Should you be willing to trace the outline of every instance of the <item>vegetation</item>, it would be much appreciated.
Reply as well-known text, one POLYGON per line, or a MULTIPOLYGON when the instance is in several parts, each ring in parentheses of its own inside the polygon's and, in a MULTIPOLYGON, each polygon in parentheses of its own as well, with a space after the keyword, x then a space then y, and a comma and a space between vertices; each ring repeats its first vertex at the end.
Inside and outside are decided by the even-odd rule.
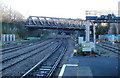
POLYGON ((15 10, 10 7, 7 7, 1 0, 0 3, 0 13, 1 15, 0 20, 4 21, 5 22, 10 22, 19 21, 23 21, 24 17, 21 13, 15 10))
POLYGON ((2 24, 0 24, 0 28, 2 29, 1 32, 2 30, 2 34, 16 34, 16 38, 19 39, 21 39, 25 37, 25 29, 23 24, 24 22, 23 23, 24 19, 24 16, 22 14, 15 10, 10 7, 7 7, 4 3, 3 4, 1 0, 0 3, 0 13, 1 15, 0 20, 2 24))
MULTIPOLYGON (((24 26, 24 16, 19 12, 15 10, 10 7, 7 7, 4 3, 3 4, 1 0, 0 2, 0 15, 1 13, 0 22, 3 24, 0 24, 0 29, 2 29, 2 34, 15 34, 16 35, 16 39, 28 39, 26 38, 27 36, 27 31, 29 33, 24 26)), ((52 31, 41 29, 39 30, 35 30, 35 36, 37 33, 37 37, 43 38, 47 37, 50 33, 52 31)))
POLYGON ((82 48, 83 47, 79 46, 78 51, 78 55, 82 55, 82 48))
POLYGON ((109 26, 107 26, 97 25, 96 28, 96 34, 97 36, 100 35, 108 34, 109 26))
POLYGON ((16 38, 19 39, 23 39, 25 36, 25 32, 26 34, 23 22, 11 22, 13 23, 9 22, 2 22, 2 33, 5 34, 16 34, 16 38))

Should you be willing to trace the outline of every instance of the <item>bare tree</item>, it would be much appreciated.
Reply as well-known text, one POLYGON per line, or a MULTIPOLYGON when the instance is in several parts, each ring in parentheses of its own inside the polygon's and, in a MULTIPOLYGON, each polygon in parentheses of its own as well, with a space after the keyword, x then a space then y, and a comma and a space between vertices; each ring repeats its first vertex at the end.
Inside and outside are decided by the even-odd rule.
POLYGON ((14 21, 23 21, 24 17, 20 12, 14 10, 12 18, 14 21))
POLYGON ((1 20, 7 22, 20 21, 22 21, 24 18, 24 16, 19 12, 15 10, 10 7, 7 7, 4 3, 3 4, 1 0, 0 3, 0 13, 2 16, 0 19, 1 20))

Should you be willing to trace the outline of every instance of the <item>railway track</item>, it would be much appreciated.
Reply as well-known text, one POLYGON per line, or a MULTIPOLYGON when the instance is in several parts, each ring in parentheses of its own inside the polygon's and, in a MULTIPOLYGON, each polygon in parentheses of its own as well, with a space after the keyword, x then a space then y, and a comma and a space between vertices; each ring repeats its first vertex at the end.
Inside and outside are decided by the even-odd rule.
POLYGON ((39 48, 40 47, 44 46, 53 41, 54 40, 46 40, 48 41, 41 42, 41 41, 35 45, 32 45, 28 47, 26 47, 22 46, 25 48, 18 50, 14 51, 10 52, 12 51, 5 53, 4 54, 3 52, 2 57, 3 55, 2 60, 0 60, 0 62, 3 62, 15 57, 16 57, 29 53, 29 52, 39 48))
POLYGON ((54 72, 57 66, 60 62, 62 58, 64 55, 64 54, 67 50, 67 41, 66 40, 62 40, 59 44, 59 46, 54 49, 53 52, 52 52, 48 55, 45 57, 40 61, 33 67, 26 72, 26 73, 21 76, 21 78, 24 78, 30 76, 28 77, 33 77, 36 76, 34 77, 38 76, 41 77, 50 78, 54 72))
POLYGON ((18 46, 24 44, 29 43, 33 43, 41 40, 38 40, 40 39, 36 40, 32 40, 21 42, 13 43, 2 46, 2 48, 7 50, 7 49, 18 46), (11 45, 12 45, 12 46, 11 47, 11 45))
MULTIPOLYGON (((38 39, 36 40, 31 40, 25 41, 14 43, 10 43, 2 46, 2 48, 7 49, 7 48, 11 48, 11 46, 12 44, 12 47, 16 47, 16 45, 28 43, 33 43, 41 40, 42 39, 38 39)), ((44 40, 44 39, 43 38, 43 40, 44 40)))
POLYGON ((107 44, 114 47, 119 48, 120 45, 115 43, 114 44, 111 42, 106 41, 103 41, 99 43, 107 44))
POLYGON ((120 54, 120 49, 117 47, 113 46, 109 44, 103 43, 98 43, 100 44, 95 44, 98 46, 110 51, 115 53, 120 54))
POLYGON ((1 52, 2 55, 10 52, 14 52, 21 49, 35 45, 45 41, 46 40, 34 40, 36 41, 31 41, 23 43, 24 44, 19 44, 19 45, 7 48, 2 48, 4 49, 0 50, 2 53, 1 52))
POLYGON ((20 54, 22 54, 17 55, 10 58, 3 59, 1 62, 2 62, 2 69, 0 71, 4 71, 6 69, 10 68, 11 66, 14 66, 15 64, 17 64, 27 59, 32 57, 33 56, 39 53, 45 49, 49 47, 57 42, 55 41, 52 43, 49 44, 47 43, 43 45, 40 45, 34 49, 31 50, 20 54), (39 49, 40 47, 43 47, 42 49, 39 49), (45 45, 47 45, 46 47, 45 45), (45 46, 44 48, 43 46, 45 46), (48 44, 48 45, 47 44, 48 44))

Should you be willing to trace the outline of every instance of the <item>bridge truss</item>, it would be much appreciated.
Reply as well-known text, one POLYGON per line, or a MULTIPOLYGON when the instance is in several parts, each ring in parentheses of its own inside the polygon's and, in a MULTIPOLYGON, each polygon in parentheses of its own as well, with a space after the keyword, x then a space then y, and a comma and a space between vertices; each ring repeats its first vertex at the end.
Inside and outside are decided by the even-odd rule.
POLYGON ((59 18, 51 17, 37 16, 29 16, 26 21, 25 24, 26 27, 34 28, 47 29, 60 29, 75 30, 85 30, 85 20, 78 19, 64 18, 59 18))

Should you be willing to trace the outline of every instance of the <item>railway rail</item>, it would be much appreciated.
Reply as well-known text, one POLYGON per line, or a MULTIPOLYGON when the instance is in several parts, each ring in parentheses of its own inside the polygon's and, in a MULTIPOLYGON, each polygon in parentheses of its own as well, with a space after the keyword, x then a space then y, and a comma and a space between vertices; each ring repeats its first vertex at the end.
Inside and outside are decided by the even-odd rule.
POLYGON ((108 44, 108 45, 118 48, 120 47, 120 44, 118 43, 114 43, 107 41, 101 41, 100 43, 108 44))
MULTIPOLYGON (((31 40, 20 42, 15 43, 11 43, 4 45, 2 45, 2 48, 7 49, 7 48, 16 47, 16 45, 28 43, 33 43, 41 40, 39 39, 35 40, 31 40), (11 47, 11 45, 12 45, 12 46, 11 47)), ((43 38, 43 40, 44 40, 44 39, 43 38)))
MULTIPOLYGON (((48 43, 53 41, 52 39, 51 40, 44 40, 44 41, 42 40, 42 41, 39 41, 33 44, 33 43, 31 43, 32 45, 26 45, 26 46, 18 47, 18 48, 15 48, 11 50, 8 50, 4 52, 3 50, 2 55, 4 57, 2 59, 7 58, 8 56, 7 55, 9 55, 9 58, 15 56, 18 53, 18 54, 23 52, 19 52, 23 50, 24 50, 29 48, 29 50, 28 51, 32 50, 37 49, 39 46, 36 45, 42 45, 43 46, 49 43, 48 43), (10 56, 11 54, 12 56, 10 56), (33 49, 34 46, 34 49, 33 49), (46 42, 46 43, 45 42, 46 42), (45 43, 45 44, 44 43, 45 43), (36 47, 35 46, 36 46, 36 47), (7 57, 6 56, 7 56, 7 57)), ((27 53, 26 51, 27 51, 27 50, 26 51, 23 51, 27 53)))
POLYGON ((60 44, 59 42, 59 46, 55 48, 53 52, 52 52, 48 55, 45 57, 40 61, 33 67, 20 77, 23 78, 27 76, 31 77, 35 76, 36 78, 36 76, 50 78, 54 72, 57 66, 60 62, 60 61, 64 55, 64 54, 67 50, 67 41, 66 40, 62 41, 60 44))
POLYGON ((47 45, 49 43, 44 44, 45 45, 40 45, 37 47, 29 51, 25 52, 22 53, 9 58, 5 58, 1 61, 2 63, 2 70, 0 71, 4 71, 6 69, 10 68, 10 67, 15 65, 16 64, 25 60, 33 56, 34 55, 38 54, 39 53, 43 50, 49 47, 55 43, 56 41, 54 43, 50 43, 51 44, 47 45), (38 50, 39 48, 45 46, 46 44, 47 46, 43 48, 40 50, 38 50), (36 50, 38 51, 33 51, 36 50))
POLYGON ((58 43, 61 42, 57 39, 52 39, 50 42, 50 40, 42 45, 39 45, 38 49, 34 49, 34 50, 30 52, 30 51, 26 54, 24 54, 14 58, 12 58, 6 61, 4 59, 4 62, 2 62, 2 68, 0 70, 3 74, 3 76, 21 76, 21 73, 25 73, 26 70, 28 70, 28 68, 32 67, 34 65, 39 61, 37 60, 40 60, 45 56, 51 52, 48 51, 53 51, 51 50, 58 46, 58 43), (30 63, 30 59, 34 59, 34 60, 31 65, 30 63), (23 66, 20 68, 16 67, 18 66, 23 66), (27 65, 29 66, 25 67, 27 63, 27 65), (20 73, 16 73, 17 72, 18 72, 20 73), (37 58, 39 59, 36 59, 37 58), (20 72, 19 71, 20 69, 20 72), (13 72, 10 72, 11 71, 13 72))
POLYGON ((24 48, 35 45, 41 42, 44 42, 46 40, 35 40, 33 41, 29 41, 22 43, 18 43, 18 45, 6 48, 2 48, 0 51, 3 53, 1 53, 2 55, 6 53, 13 52, 17 50, 19 50, 23 48, 24 48))
POLYGON ((110 51, 115 53, 120 54, 120 49, 117 47, 113 46, 109 44, 103 43, 100 43, 96 44, 96 45, 110 51))

